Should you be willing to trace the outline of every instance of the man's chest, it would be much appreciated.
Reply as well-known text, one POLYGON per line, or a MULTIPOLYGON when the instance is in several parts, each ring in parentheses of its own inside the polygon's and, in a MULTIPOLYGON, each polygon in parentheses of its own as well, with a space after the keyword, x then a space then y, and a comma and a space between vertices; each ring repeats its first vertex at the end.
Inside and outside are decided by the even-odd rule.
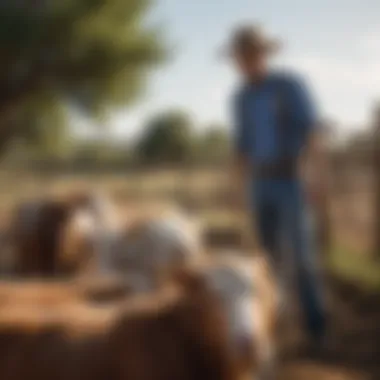
POLYGON ((283 109, 283 103, 280 94, 274 91, 267 91, 255 92, 253 91, 247 94, 243 101, 242 111, 245 122, 249 125, 254 125, 258 128, 263 128, 267 129, 276 126, 281 120, 283 109))

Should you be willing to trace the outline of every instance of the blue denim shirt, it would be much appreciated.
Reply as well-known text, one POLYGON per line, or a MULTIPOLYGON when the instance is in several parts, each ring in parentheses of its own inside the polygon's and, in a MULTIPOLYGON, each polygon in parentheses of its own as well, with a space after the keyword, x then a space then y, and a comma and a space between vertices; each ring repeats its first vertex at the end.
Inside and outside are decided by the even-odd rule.
POLYGON ((315 108, 307 88, 301 79, 287 73, 272 73, 261 84, 245 84, 238 92, 234 99, 234 126, 236 149, 239 153, 246 155, 253 163, 269 162, 285 156, 291 156, 298 157, 306 143, 308 135, 317 124, 315 108))

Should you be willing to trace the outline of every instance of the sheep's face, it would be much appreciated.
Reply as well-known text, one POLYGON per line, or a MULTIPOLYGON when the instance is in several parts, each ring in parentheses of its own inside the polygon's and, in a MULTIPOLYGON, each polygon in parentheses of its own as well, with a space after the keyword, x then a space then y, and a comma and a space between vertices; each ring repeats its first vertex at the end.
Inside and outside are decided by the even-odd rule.
POLYGON ((262 277, 257 275, 260 262, 251 259, 236 257, 221 257, 220 260, 211 260, 210 264, 205 266, 203 270, 204 275, 209 286, 219 300, 226 317, 226 320, 231 342, 231 346, 237 358, 246 368, 250 368, 262 361, 268 356, 268 350, 272 350, 272 344, 270 335, 268 333, 266 322, 273 310, 268 308, 269 304, 266 299, 268 294, 266 290, 267 284, 262 277))

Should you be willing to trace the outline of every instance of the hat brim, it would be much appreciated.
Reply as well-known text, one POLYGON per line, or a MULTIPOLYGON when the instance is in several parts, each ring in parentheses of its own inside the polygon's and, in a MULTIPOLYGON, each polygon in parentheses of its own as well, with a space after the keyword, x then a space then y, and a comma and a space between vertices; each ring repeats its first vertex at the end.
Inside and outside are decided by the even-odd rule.
POLYGON ((248 47, 243 50, 241 49, 237 49, 236 47, 232 46, 223 47, 219 50, 218 55, 221 58, 225 58, 229 59, 237 56, 241 54, 250 55, 252 56, 258 54, 273 55, 278 53, 282 49, 283 45, 281 41, 276 39, 271 39, 260 44, 253 46, 248 47))

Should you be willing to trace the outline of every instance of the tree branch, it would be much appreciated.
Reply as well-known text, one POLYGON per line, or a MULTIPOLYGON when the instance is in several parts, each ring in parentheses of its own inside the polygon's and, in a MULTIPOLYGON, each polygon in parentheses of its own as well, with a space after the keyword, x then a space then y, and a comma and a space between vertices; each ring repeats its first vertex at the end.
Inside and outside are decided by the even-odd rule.
MULTIPOLYGON (((45 77, 45 68, 41 65, 36 66, 22 82, 16 86, 13 87, 11 86, 0 88, 0 116, 2 121, 3 119, 8 117, 8 113, 12 112, 17 105, 27 96, 32 92, 39 87, 45 77)), ((0 130, 3 128, 1 125, 0 130)))

